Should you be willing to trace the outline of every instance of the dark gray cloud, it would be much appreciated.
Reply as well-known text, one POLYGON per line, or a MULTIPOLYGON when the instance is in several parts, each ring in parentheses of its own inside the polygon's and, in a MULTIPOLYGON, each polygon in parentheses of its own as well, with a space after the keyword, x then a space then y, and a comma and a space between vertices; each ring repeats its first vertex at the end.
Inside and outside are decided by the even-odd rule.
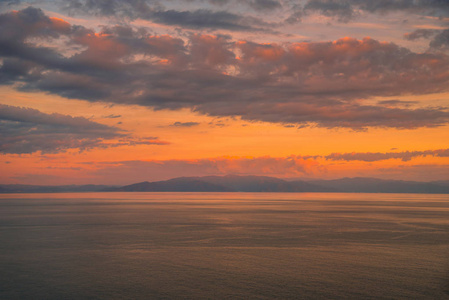
MULTIPOLYGON (((377 127, 382 128, 391 127, 401 129, 412 129, 420 127, 434 127, 439 126, 448 122, 448 114, 447 110, 425 109, 412 109, 384 108, 375 106, 361 105, 337 105, 327 106, 323 104, 292 104, 290 105, 279 105, 283 108, 279 108, 270 109, 268 105, 261 107, 256 111, 243 115, 242 118, 246 120, 260 120, 268 122, 278 122, 282 119, 282 123, 311 124, 315 124, 319 127, 332 128, 351 128, 355 130, 364 130, 368 127, 377 127)), ((297 128, 303 128, 306 126, 300 126, 297 128)))
POLYGON ((357 0, 318 0, 296 1, 262 0, 199 0, 173 1, 171 7, 185 7, 184 2, 190 3, 195 2, 199 5, 205 2, 215 5, 219 9, 227 7, 226 11, 211 10, 204 16, 200 10, 195 11, 175 10, 166 9, 164 1, 152 0, 70 0, 62 2, 65 9, 72 13, 80 13, 105 16, 115 16, 120 18, 157 20, 159 17, 162 22, 168 22, 179 25, 198 26, 197 22, 203 21, 206 28, 210 24, 214 29, 216 25, 211 19, 204 23, 206 16, 217 16, 221 18, 223 13, 228 12, 231 18, 229 22, 236 21, 235 17, 239 17, 237 21, 246 16, 238 14, 230 13, 232 6, 243 5, 257 12, 273 11, 279 8, 288 8, 298 16, 312 12, 316 12, 346 22, 359 15, 359 12, 376 13, 384 13, 401 11, 421 15, 444 17, 449 15, 449 6, 446 0, 379 0, 375 1, 357 0), (199 17, 198 21, 192 18, 199 17))
POLYGON ((64 151, 73 148, 78 148, 81 150, 96 147, 101 144, 103 139, 119 138, 125 136, 117 128, 111 127, 97 123, 81 117, 74 117, 58 114, 46 114, 34 109, 17 107, 5 105, 0 105, 0 152, 5 153, 29 153, 40 151, 43 153, 52 153, 64 151))
POLYGON ((22 2, 19 0, 0 0, 0 8, 1 10, 2 6, 11 6, 20 4, 22 2))
POLYGON ((442 30, 432 29, 419 29, 410 33, 404 34, 404 38, 408 40, 414 40, 422 38, 431 39, 429 44, 430 50, 435 51, 435 50, 440 51, 444 51, 449 50, 449 29, 442 30))
POLYGON ((348 0, 351 4, 356 5, 361 9, 366 11, 383 13, 391 11, 396 11, 400 10, 424 15, 441 16, 447 16, 449 12, 449 6, 447 0, 415 0, 411 1, 405 0, 379 0, 375 1, 355 0, 348 0))
MULTIPOLYGON (((354 0, 319 0, 297 1, 263 0, 202 0, 170 1, 170 5, 161 0, 68 0, 55 2, 59 7, 71 14, 80 14, 110 17, 114 17, 121 22, 138 19, 149 20, 156 23, 194 29, 216 30, 223 29, 234 31, 259 31, 263 30, 276 33, 273 28, 276 24, 264 22, 264 13, 282 8, 289 10, 291 14, 285 21, 291 24, 300 22, 303 15, 313 12, 336 18, 340 21, 346 22, 358 16, 360 12, 375 13, 384 13, 401 11, 421 15, 444 17, 449 16, 449 6, 446 0, 380 0, 376 1, 354 0), (205 2, 209 4, 207 9, 186 10, 187 7, 193 3, 203 7, 205 2), (234 7, 241 7, 241 4, 253 10, 251 14, 238 12, 234 7)), ((20 0, 15 1, 2 1, 11 4, 18 4, 20 0)))
POLYGON ((23 123, 36 124, 44 126, 48 126, 57 128, 59 127, 62 133, 73 133, 77 134, 92 133, 97 133, 101 135, 101 137, 108 138, 120 136, 119 129, 91 121, 83 117, 73 117, 68 115, 64 115, 56 113, 50 114, 43 113, 35 109, 29 108, 19 107, 0 104, 0 117, 2 121, 6 121, 23 123))
POLYGON ((156 137, 140 138, 134 138, 117 128, 97 123, 82 117, 74 117, 55 113, 51 114, 43 113, 35 109, 4 105, 0 104, 0 153, 21 154, 31 153, 39 151, 42 153, 54 153, 63 152, 69 149, 78 149, 81 151, 93 148, 102 147, 115 147, 125 145, 158 144, 166 144, 166 142, 160 141, 156 137))
POLYGON ((200 124, 199 122, 176 122, 172 124, 169 126, 180 127, 191 127, 196 126, 200 124))
POLYGON ((375 1, 357 0, 308 0, 304 7, 305 12, 317 12, 327 16, 334 17, 341 21, 346 22, 352 19, 358 15, 359 11, 371 13, 384 13, 402 11, 408 13, 412 13, 420 15, 436 16, 441 17, 449 16, 449 6, 447 0, 416 0, 412 1, 408 0, 379 0, 375 1))
MULTIPOLYGON (((221 29, 233 31, 259 31, 272 32, 272 25, 265 22, 260 18, 235 13, 223 10, 198 9, 190 11, 188 10, 166 9, 157 1, 135 0, 128 1, 116 0, 90 0, 86 1, 80 0, 71 0, 66 2, 64 9, 72 13, 80 13, 92 15, 115 16, 121 19, 125 18, 132 19, 142 19, 165 25, 179 26, 183 28, 213 30, 221 29)), ((274 8, 280 7, 280 3, 275 0, 256 0, 246 3, 257 10, 275 9, 274 8)))
POLYGON ((244 4, 252 8, 257 11, 275 10, 276 9, 283 7, 283 3, 281 1, 275 0, 208 0, 208 3, 216 5, 220 7, 221 7, 228 4, 234 5, 235 4, 244 4))
POLYGON ((314 0, 310 0, 305 4, 304 9, 305 12, 312 11, 317 11, 326 16, 333 17, 337 17, 339 21, 346 22, 353 18, 356 13, 354 10, 353 5, 348 1, 344 1, 314 0))
POLYGON ((422 38, 427 39, 431 38, 433 36, 438 33, 438 30, 432 29, 418 29, 414 31, 413 32, 404 34, 404 38, 407 40, 414 40, 422 38))
POLYGON ((156 11, 142 17, 142 18, 151 20, 154 22, 167 25, 181 26, 185 28, 200 29, 223 29, 233 31, 272 31, 266 27, 268 24, 259 19, 253 17, 240 15, 225 11, 215 11, 203 9, 199 10, 191 11, 180 11, 174 10, 156 11))
POLYGON ((304 13, 302 7, 293 6, 292 11, 289 16, 285 19, 285 23, 288 24, 296 24, 301 22, 304 15, 304 13))
POLYGON ((399 159, 403 161, 409 161, 414 158, 423 156, 444 157, 449 157, 449 149, 440 149, 436 150, 414 151, 395 152, 379 153, 380 152, 374 153, 369 152, 365 153, 333 153, 323 157, 329 160, 359 161, 371 162, 390 159, 399 159))
POLYGON ((208 3, 220 6, 222 6, 229 3, 231 1, 229 0, 208 0, 208 3))
MULTIPOLYGON (((293 43, 285 45, 256 43, 244 41, 232 41, 229 37, 217 35, 191 35, 187 43, 179 38, 168 36, 153 36, 141 30, 135 30, 125 26, 104 27, 101 32, 94 32, 83 27, 70 25, 62 21, 48 18, 37 9, 27 7, 27 15, 32 9, 37 17, 31 20, 21 17, 21 11, 0 15, 0 23, 6 19, 25 29, 18 34, 20 38, 0 38, 0 55, 2 59, 0 70, 0 83, 12 85, 23 91, 43 91, 70 98, 147 106, 157 109, 178 109, 185 108, 215 116, 237 116, 246 120, 274 122, 301 126, 344 127, 360 130, 370 127, 416 128, 440 126, 449 123, 449 113, 446 107, 424 107, 413 109, 380 105, 365 105, 359 100, 377 96, 391 97, 410 94, 419 94, 449 91, 449 57, 443 53, 415 53, 392 43, 386 43, 367 38, 362 40, 345 38, 332 42, 293 43), (39 35, 44 40, 49 38, 61 42, 63 37, 70 46, 80 46, 81 51, 71 56, 65 55, 64 48, 49 48, 29 43, 26 38, 37 34, 32 24, 45 24, 39 35)), ((0 37, 9 35, 8 29, 0 26, 0 37)))
POLYGON ((143 15, 151 13, 156 8, 160 7, 159 1, 147 0, 67 0, 62 2, 64 9, 71 13, 81 13, 99 16, 115 16, 121 18, 137 19, 143 15))
POLYGON ((394 99, 392 100, 386 100, 378 101, 377 103, 381 105, 394 106, 403 106, 408 107, 415 104, 419 104, 418 103, 417 101, 407 101, 394 99))
POLYGON ((207 124, 211 127, 224 127, 228 125, 222 120, 215 120, 217 121, 212 121, 207 124))
POLYGON ((449 28, 438 33, 433 39, 430 43, 430 47, 436 49, 442 49, 449 50, 449 28))
POLYGON ((270 10, 274 10, 282 7, 282 5, 279 1, 275 0, 254 0, 249 2, 249 5, 256 10, 262 10, 260 11, 270 10))
POLYGON ((122 116, 120 115, 111 114, 103 117, 106 118, 111 118, 112 119, 119 118, 122 116))
POLYGON ((68 34, 72 27, 66 22, 59 19, 47 17, 42 10, 31 7, 29 7, 19 11, 14 11, 0 15, 0 25, 2 28, 0 32, 0 40, 17 40, 22 41, 26 38, 31 37, 37 37, 54 38, 58 37, 62 34, 68 34))

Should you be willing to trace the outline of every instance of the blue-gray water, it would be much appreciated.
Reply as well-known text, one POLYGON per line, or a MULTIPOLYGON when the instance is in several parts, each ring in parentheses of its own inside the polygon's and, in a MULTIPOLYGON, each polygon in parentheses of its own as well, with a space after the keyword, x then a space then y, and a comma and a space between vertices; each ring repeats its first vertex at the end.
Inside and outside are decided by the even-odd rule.
POLYGON ((272 299, 327 299, 379 299, 449 299, 449 195, 385 194, 196 193, 72 193, 56 194, 0 195, 0 299, 221 299, 272 299))

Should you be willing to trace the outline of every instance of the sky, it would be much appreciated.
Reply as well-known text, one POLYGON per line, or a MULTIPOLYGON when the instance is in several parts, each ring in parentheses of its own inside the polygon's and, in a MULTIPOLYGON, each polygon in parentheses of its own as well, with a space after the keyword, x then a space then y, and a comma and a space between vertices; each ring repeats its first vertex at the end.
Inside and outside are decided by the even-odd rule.
POLYGON ((345 177, 372 177, 384 179, 427 181, 449 180, 449 0, 443 0, 306 0, 302 1, 284 0, 39 0, 28 2, 17 0, 0 0, 0 183, 50 185, 73 184, 97 184, 122 185, 145 181, 164 180, 180 176, 235 175, 260 175, 291 179, 333 179, 345 177))

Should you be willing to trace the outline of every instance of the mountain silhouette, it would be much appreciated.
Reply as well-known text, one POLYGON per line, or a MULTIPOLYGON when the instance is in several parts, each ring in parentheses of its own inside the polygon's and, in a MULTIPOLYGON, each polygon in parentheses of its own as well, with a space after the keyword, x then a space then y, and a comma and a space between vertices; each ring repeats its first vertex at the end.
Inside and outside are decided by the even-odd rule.
POLYGON ((393 180, 386 180, 371 178, 345 178, 334 180, 292 181, 288 181, 277 178, 264 176, 246 176, 229 175, 225 176, 183 177, 163 181, 151 182, 143 182, 116 188, 107 189, 110 191, 148 191, 211 192, 324 192, 375 193, 449 193, 449 186, 446 181, 432 182, 424 182, 393 180))
POLYGON ((385 180, 373 178, 365 178, 361 177, 351 178, 344 178, 332 180, 312 180, 302 181, 300 180, 290 181, 272 177, 262 176, 249 176, 227 175, 225 176, 183 177, 174 178, 169 180, 150 182, 147 181, 119 187, 115 186, 97 185, 75 185, 53 186, 23 185, 18 184, 0 185, 0 193, 52 193, 75 192, 334 192, 357 193, 432 193, 449 194, 449 181, 420 182, 414 181, 392 180, 385 180))

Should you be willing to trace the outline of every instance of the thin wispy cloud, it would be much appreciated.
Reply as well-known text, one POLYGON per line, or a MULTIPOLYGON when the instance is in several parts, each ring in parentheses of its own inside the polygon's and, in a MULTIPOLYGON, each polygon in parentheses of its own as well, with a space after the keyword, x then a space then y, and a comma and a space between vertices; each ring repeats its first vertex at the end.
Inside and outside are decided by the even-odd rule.
POLYGON ((172 124, 169 126, 178 127, 190 127, 197 126, 201 123, 197 122, 176 122, 172 124))
POLYGON ((449 157, 449 149, 440 149, 436 150, 414 151, 392 152, 381 153, 379 152, 355 153, 333 153, 323 157, 326 159, 331 160, 354 161, 361 161, 370 162, 386 160, 393 159, 399 159, 403 161, 409 161, 413 159, 413 158, 429 156, 438 157, 449 157))

